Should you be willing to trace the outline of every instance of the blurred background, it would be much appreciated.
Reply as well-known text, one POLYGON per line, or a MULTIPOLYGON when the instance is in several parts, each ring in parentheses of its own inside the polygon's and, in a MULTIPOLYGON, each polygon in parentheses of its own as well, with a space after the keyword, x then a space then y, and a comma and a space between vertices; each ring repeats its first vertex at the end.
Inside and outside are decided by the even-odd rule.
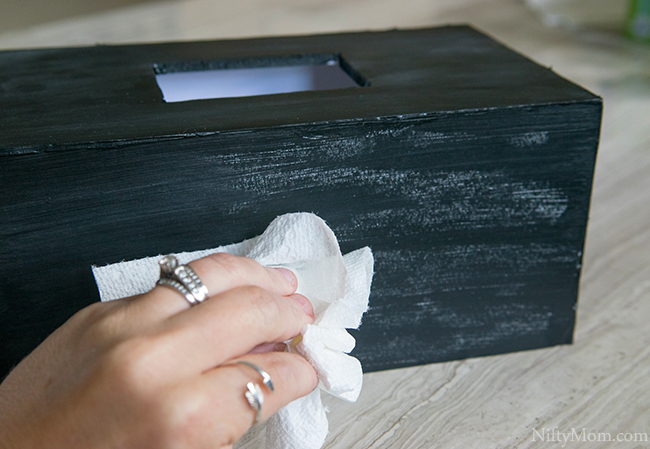
MULTIPOLYGON (((3 0, 0 6, 0 30, 3 32, 61 20, 109 11, 131 5, 154 2, 156 0, 95 0, 91 1, 77 0, 59 0, 55 1, 41 0, 3 0)), ((628 0, 526 0, 532 7, 540 11, 547 23, 554 25, 582 26, 586 25, 616 29, 621 27, 629 6, 628 0)), ((308 0, 307 3, 316 3, 329 4, 342 3, 335 0, 318 2, 308 0)), ((176 1, 175 3, 192 3, 185 1, 176 1)), ((217 4, 225 2, 213 1, 217 4)), ((281 2, 286 6, 289 2, 281 2)))
POLYGON ((646 0, 349 0, 176 0, 168 1, 140 0, 1 0, 0 5, 0 48, 71 45, 189 39, 207 39, 238 36, 306 33, 348 30, 427 26, 449 22, 468 22, 487 27, 496 20, 502 19, 509 29, 523 23, 517 14, 535 14, 540 24, 552 27, 620 33, 632 28, 640 39, 650 39, 650 1, 646 0))
POLYGON ((95 0, 91 1, 71 0, 50 1, 46 0, 3 0, 0 4, 0 32, 5 32, 10 30, 21 29, 41 24, 119 8, 128 5, 145 2, 141 0, 95 0))

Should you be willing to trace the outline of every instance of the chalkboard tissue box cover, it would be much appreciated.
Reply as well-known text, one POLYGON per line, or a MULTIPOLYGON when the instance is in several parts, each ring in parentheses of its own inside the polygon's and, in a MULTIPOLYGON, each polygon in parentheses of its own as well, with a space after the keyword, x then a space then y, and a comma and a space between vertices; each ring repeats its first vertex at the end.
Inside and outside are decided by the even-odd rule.
POLYGON ((571 343, 602 107, 601 99, 467 26, 445 28, 238 40, 0 52, 0 273, 0 371, 6 372, 75 311, 99 299, 90 267, 164 253, 196 250, 238 242, 260 234, 275 217, 290 212, 313 212, 325 219, 338 238, 343 254, 370 245, 376 258, 373 289, 353 353, 369 371, 571 343), (345 85, 318 84, 261 95, 166 101, 158 81, 168 74, 260 69, 265 73, 301 72, 306 65, 311 76, 343 76, 345 85))

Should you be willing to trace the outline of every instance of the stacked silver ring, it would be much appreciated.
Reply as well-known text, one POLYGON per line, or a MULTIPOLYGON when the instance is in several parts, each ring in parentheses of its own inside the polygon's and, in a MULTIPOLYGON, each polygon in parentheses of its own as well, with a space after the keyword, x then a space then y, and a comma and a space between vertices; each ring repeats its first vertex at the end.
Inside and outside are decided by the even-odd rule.
POLYGON ((181 265, 176 257, 172 255, 167 255, 158 262, 160 267, 160 278, 156 284, 173 288, 183 295, 190 305, 196 305, 208 298, 208 290, 202 282, 194 270, 189 265, 181 265))

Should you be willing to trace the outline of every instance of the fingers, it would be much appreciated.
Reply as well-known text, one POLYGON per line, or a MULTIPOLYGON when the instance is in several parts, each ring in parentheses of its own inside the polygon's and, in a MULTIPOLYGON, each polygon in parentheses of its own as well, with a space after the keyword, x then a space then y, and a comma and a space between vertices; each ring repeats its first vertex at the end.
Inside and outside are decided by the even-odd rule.
MULTIPOLYGON (((298 398, 311 392, 317 386, 318 381, 315 371, 308 362, 298 355, 289 353, 248 354, 240 358, 258 366, 271 376, 274 387, 273 393, 263 383, 263 377, 253 368, 235 363, 236 359, 204 373, 197 374, 180 382, 166 382, 162 388, 140 388, 141 384, 129 384, 125 392, 118 387, 133 378, 115 380, 115 376, 108 372, 102 377, 112 382, 108 384, 91 383, 90 405, 97 411, 96 397, 106 394, 113 399, 112 405, 101 410, 102 421, 89 428, 95 431, 111 427, 111 422, 121 423, 122 430, 130 428, 129 432, 112 431, 104 437, 104 442, 114 442, 110 447, 203 448, 222 448, 237 441, 255 421, 257 413, 245 397, 249 381, 260 386, 262 401, 260 423, 282 407, 298 398)), ((89 412, 79 417, 75 415, 74 419, 82 421, 89 412)), ((121 369, 112 374, 125 373, 121 369)))
MULTIPOLYGON (((261 265, 252 259, 234 256, 226 253, 216 253, 189 263, 208 290, 210 298, 228 290, 247 285, 256 286, 282 296, 293 294, 297 287, 297 281, 294 274, 289 270, 281 268, 269 268, 261 265)), ((189 304, 180 293, 173 289, 165 286, 157 286, 153 290, 141 296, 129 305, 130 313, 140 326, 144 322, 158 321, 188 309, 189 304)))
POLYGON ((299 334, 305 324, 313 323, 313 310, 308 300, 301 295, 281 296, 257 287, 247 286, 231 289, 181 313, 171 316, 156 329, 156 343, 164 346, 165 360, 158 362, 167 365, 170 370, 182 376, 205 371, 242 354, 246 354, 264 343, 278 343, 289 339, 299 334))
POLYGON ((261 409, 260 422, 264 421, 282 407, 295 400, 310 393, 319 384, 315 371, 308 362, 298 355, 287 353, 268 353, 266 354, 250 354, 240 358, 258 365, 271 376, 274 386, 273 393, 262 383, 262 377, 253 369, 247 366, 236 364, 228 364, 206 372, 190 385, 191 391, 189 395, 199 401, 205 413, 213 419, 202 429, 197 429, 210 441, 218 447, 232 443, 240 438, 254 422, 257 414, 245 397, 246 386, 249 381, 259 385, 263 395, 263 404, 261 409), (227 441, 214 441, 225 436, 227 441))
POLYGON ((246 285, 254 285, 281 295, 288 295, 296 291, 297 281, 291 270, 264 267, 254 260, 246 257, 239 257, 224 253, 217 253, 189 263, 206 286, 211 296, 236 287, 246 285))

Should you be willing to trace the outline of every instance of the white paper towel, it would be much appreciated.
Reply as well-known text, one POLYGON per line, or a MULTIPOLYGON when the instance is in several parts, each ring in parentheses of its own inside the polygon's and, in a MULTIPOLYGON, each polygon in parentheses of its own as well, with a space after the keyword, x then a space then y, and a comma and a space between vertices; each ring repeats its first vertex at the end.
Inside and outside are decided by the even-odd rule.
MULTIPOLYGON (((320 397, 320 388, 342 399, 354 402, 358 398, 362 384, 362 369, 358 360, 347 354, 354 348, 355 340, 345 329, 358 328, 363 314, 367 309, 373 270, 373 258, 371 250, 366 247, 342 256, 335 235, 322 219, 310 213, 295 213, 277 217, 262 235, 240 243, 207 250, 175 254, 183 264, 216 252, 227 252, 235 255, 250 257, 267 266, 281 266, 291 269, 298 278, 298 291, 311 301, 315 312, 314 324, 303 327, 301 342, 288 349, 304 355, 318 372, 320 387, 310 394, 289 404, 269 419, 266 425, 266 435, 261 434, 256 438, 245 438, 236 446, 242 449, 265 447, 269 449, 319 449, 324 442, 328 427, 326 415, 320 397)), ((100 267, 92 267, 102 302, 146 292, 152 288, 159 276, 158 260, 161 256, 157 256, 100 267)))

